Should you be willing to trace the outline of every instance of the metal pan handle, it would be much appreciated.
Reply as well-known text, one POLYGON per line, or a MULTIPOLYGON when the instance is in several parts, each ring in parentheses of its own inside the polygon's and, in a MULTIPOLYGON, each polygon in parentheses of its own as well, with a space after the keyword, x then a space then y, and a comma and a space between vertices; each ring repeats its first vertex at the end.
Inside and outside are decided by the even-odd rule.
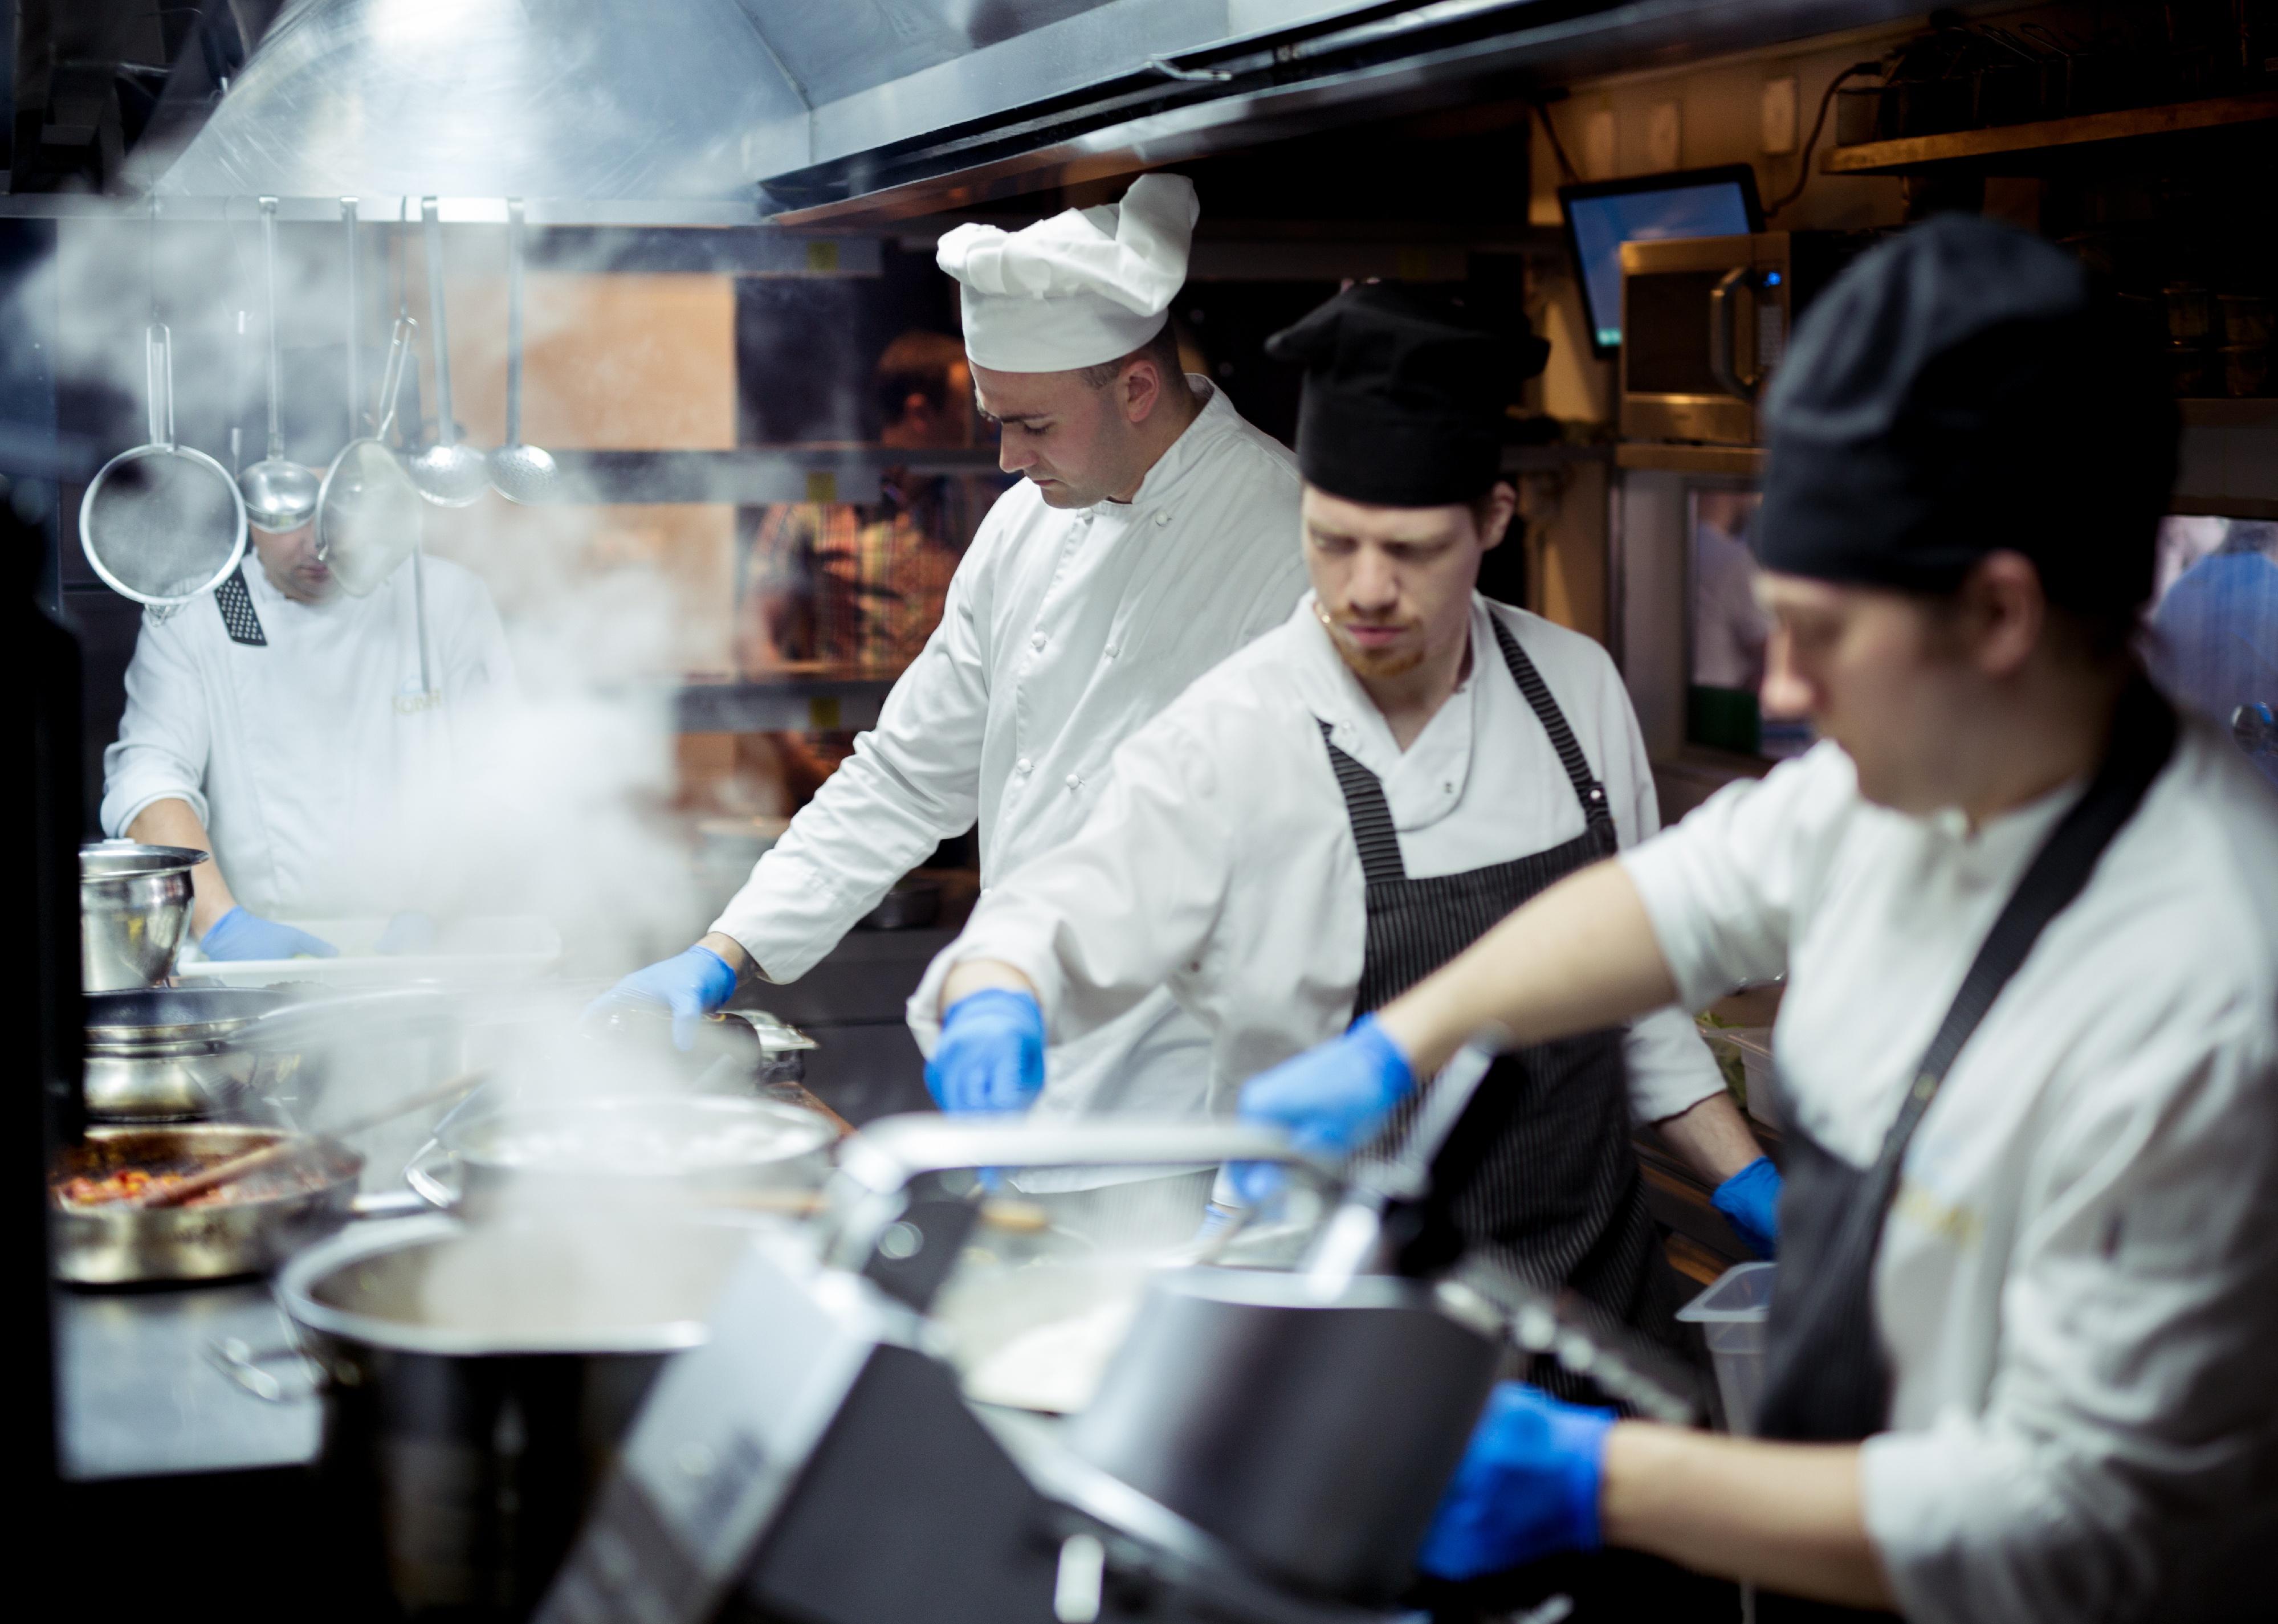
POLYGON ((320 1362, 298 1347, 256 1349, 236 1337, 208 1340, 203 1350, 208 1363, 242 1392, 263 1402, 279 1406, 309 1401, 323 1395, 329 1386, 328 1374, 320 1362), (298 1382, 289 1382, 271 1372, 267 1366, 289 1362, 298 1366, 298 1382))
POLYGON ((407 1163, 403 1172, 407 1185, 430 1207, 446 1212, 454 1211, 463 1195, 462 1186, 443 1171, 447 1168, 455 1170, 456 1157, 437 1140, 431 1138, 407 1163))
POLYGON ((148 328, 146 337, 146 362, 148 397, 148 428, 150 443, 171 450, 172 446, 172 385, 171 370, 171 334, 166 325, 154 321, 148 328))

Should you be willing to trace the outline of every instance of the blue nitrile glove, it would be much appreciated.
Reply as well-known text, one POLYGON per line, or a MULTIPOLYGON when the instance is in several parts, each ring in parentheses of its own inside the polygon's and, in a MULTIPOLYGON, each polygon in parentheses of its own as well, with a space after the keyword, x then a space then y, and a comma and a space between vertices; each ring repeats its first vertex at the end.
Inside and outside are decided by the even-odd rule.
POLYGON ((233 907, 211 926, 200 939, 200 947, 209 959, 226 961, 267 961, 307 957, 327 958, 339 956, 337 947, 305 931, 258 916, 240 905, 233 907))
POLYGON ((970 994, 952 1003, 944 1016, 940 1035, 924 1075, 929 1092, 944 1112, 1021 1111, 1042 1092, 1045 1079, 1043 1018, 1037 1000, 1025 992, 995 987, 970 994))
MULTIPOLYGON (((1332 1157, 1343 1157, 1366 1140, 1395 1105, 1414 1089, 1416 1079, 1406 1057, 1371 1014, 1356 1022, 1342 1038, 1319 1046, 1251 1079, 1240 1092, 1239 1114, 1242 1120, 1287 1128, 1296 1148, 1332 1157)), ((1251 1205, 1261 1204, 1280 1187, 1280 1170, 1268 1163, 1236 1163, 1230 1170, 1235 1190, 1251 1205)))
POLYGON ((404 911, 392 916, 375 944, 374 952, 379 955, 403 955, 425 953, 433 947, 439 933, 432 917, 417 911, 404 911))
POLYGON ((1782 1183, 1782 1176, 1768 1156, 1760 1156, 1717 1186, 1711 1195, 1712 1203, 1758 1256, 1768 1259, 1777 1254, 1777 1215, 1782 1183))
POLYGON ((1458 1582, 1502 1571, 1561 1551, 1595 1549, 1601 1543, 1599 1501, 1606 1436, 1617 1419, 1613 1411, 1564 1403, 1520 1382, 1504 1382, 1494 1388, 1417 1556, 1418 1569, 1434 1577, 1458 1582))
POLYGON ((723 958, 700 945, 626 975, 585 1010, 587 1018, 605 1015, 612 1005, 664 1005, 673 1016, 672 1033, 676 1047, 684 1051, 692 1050, 699 1020, 724 1004, 736 989, 737 974, 723 958))

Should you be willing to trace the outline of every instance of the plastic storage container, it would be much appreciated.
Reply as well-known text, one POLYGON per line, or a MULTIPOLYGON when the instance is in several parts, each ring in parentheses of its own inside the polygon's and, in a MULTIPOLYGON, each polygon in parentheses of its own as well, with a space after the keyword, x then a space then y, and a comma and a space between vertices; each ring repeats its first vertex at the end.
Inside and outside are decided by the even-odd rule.
POLYGON ((1777 1276, 1777 1263, 1754 1261, 1730 1268, 1716 1282, 1677 1313, 1678 1321, 1701 1324, 1710 1353, 1729 1431, 1752 1434, 1764 1384, 1769 1312, 1777 1276))

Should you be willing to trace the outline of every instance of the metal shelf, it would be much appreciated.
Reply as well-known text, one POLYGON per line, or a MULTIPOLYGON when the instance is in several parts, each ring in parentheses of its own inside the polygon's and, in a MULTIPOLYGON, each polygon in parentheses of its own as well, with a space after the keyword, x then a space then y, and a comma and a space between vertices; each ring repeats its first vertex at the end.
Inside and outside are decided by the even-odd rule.
POLYGON ((1822 158, 1822 173, 1854 175, 1900 174, 1923 167, 1952 164, 1980 163, 2036 152, 2278 119, 2278 91, 2259 93, 2189 103, 2124 110, 2060 119, 1878 141, 1831 149, 1822 158))

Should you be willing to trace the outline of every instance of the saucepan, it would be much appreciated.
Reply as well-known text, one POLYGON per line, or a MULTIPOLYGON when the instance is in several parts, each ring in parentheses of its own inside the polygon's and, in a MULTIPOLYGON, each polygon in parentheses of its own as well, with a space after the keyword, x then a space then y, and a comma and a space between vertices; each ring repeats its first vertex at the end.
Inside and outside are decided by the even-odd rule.
POLYGON ((86 1021, 83 1095, 88 1117, 102 1121, 185 1121, 211 1116, 254 1089, 287 1078, 301 1062, 296 1050, 246 1047, 238 1041, 263 1018, 295 1002, 292 994, 273 989, 164 987, 95 991, 85 995, 86 1021))
POLYGON ((355 1582, 388 1590, 405 1615, 525 1618, 546 1590, 653 1378, 673 1353, 700 1344, 713 1301, 761 1221, 722 1215, 656 1215, 640 1222, 467 1224, 439 1215, 360 1224, 294 1258, 279 1275, 277 1297, 294 1328, 302 1382, 271 1369, 279 1353, 224 1344, 213 1351, 220 1366, 251 1395, 278 1402, 320 1391, 325 1416, 319 1472, 357 1543, 355 1582))
POLYGON ((80 848, 82 986, 90 991, 148 987, 164 981, 172 972, 186 930, 193 898, 191 869, 208 859, 208 852, 193 849, 149 845, 121 840, 93 843, 80 848))
POLYGON ((477 1100, 446 1118, 406 1169, 407 1182, 433 1206, 473 1216, 536 1210, 575 1215, 601 1206, 635 1212, 694 1205, 799 1212, 809 1211, 829 1166, 829 1149, 838 1138, 837 1125, 818 1112, 768 1100, 724 1096, 645 1094, 548 1103, 477 1100))

